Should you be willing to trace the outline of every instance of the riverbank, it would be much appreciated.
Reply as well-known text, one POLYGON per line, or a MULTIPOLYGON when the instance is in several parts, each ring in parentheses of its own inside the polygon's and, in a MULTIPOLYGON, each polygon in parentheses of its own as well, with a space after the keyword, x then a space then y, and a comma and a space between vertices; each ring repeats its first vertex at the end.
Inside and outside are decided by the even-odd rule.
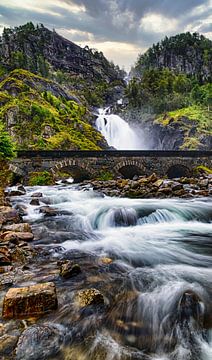
POLYGON ((156 174, 152 174, 152 175, 148 177, 144 176, 137 177, 133 180, 127 179, 123 179, 103 181, 93 180, 95 181, 85 181, 82 186, 90 185, 94 190, 99 192, 105 195, 115 197, 142 198, 146 199, 151 198, 184 198, 207 197, 212 195, 212 175, 203 174, 202 176, 189 178, 184 177, 175 179, 160 178, 156 174))

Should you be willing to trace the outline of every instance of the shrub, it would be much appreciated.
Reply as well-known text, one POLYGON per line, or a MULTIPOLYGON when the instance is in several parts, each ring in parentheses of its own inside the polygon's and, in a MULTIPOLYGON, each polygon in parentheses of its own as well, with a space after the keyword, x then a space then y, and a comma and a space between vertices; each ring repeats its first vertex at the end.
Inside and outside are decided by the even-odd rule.
POLYGON ((28 182, 30 186, 35 186, 52 185, 54 183, 53 180, 53 175, 47 171, 42 171, 44 172, 34 172, 30 173, 29 180, 28 182))
POLYGON ((8 160, 14 157, 15 155, 15 147, 9 135, 5 130, 4 126, 0 121, 0 159, 4 159, 8 160))

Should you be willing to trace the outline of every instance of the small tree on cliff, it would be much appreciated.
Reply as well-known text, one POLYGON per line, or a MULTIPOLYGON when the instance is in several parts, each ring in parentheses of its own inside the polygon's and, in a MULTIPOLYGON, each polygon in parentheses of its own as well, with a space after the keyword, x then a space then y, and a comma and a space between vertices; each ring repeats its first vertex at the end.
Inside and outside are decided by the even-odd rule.
POLYGON ((14 157, 15 155, 15 147, 9 135, 5 130, 4 126, 0 121, 0 160, 8 160, 14 157))

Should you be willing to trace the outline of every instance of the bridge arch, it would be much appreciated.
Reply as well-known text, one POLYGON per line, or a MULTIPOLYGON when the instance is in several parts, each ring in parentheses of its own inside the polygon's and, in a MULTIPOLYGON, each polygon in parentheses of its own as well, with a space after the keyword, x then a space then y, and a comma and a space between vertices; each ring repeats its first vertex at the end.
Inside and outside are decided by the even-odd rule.
POLYGON ((81 160, 73 159, 66 159, 56 162, 55 164, 51 170, 53 174, 55 174, 61 171, 63 171, 69 173, 73 178, 75 182, 78 182, 92 178, 94 172, 93 171, 89 165, 81 160))
POLYGON ((166 170, 166 174, 170 179, 174 178, 187 177, 191 177, 193 173, 193 170, 189 167, 187 163, 183 161, 181 162, 178 161, 178 162, 171 164, 170 165, 166 170))
POLYGON ((125 160, 121 162, 118 163, 113 169, 116 175, 121 175, 125 178, 134 179, 132 178, 136 175, 145 175, 146 173, 146 169, 141 162, 140 162, 136 160, 132 160, 128 159, 130 160, 125 160))

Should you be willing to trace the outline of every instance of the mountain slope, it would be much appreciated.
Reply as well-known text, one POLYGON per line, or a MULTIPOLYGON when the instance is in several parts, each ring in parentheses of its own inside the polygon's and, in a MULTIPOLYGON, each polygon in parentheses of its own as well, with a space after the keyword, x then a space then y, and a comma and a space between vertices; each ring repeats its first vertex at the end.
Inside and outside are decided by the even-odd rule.
POLYGON ((47 79, 24 70, 16 69, 6 76, 0 83, 0 121, 4 123, 7 130, 17 145, 17 149, 63 149, 67 150, 71 149, 92 150, 90 149, 100 150, 107 147, 107 145, 101 134, 90 125, 91 115, 85 106, 73 95, 66 91, 59 85, 47 79))
POLYGON ((19 68, 23 68, 32 72, 36 72, 46 77, 50 71, 54 71, 61 70, 73 75, 79 75, 86 78, 104 80, 109 82, 114 80, 121 79, 122 75, 120 71, 106 59, 102 53, 88 48, 89 47, 83 48, 64 38, 54 31, 51 31, 42 25, 38 25, 35 27, 31 22, 15 28, 5 28, 0 39, 0 59, 1 63, 10 69, 19 68))

